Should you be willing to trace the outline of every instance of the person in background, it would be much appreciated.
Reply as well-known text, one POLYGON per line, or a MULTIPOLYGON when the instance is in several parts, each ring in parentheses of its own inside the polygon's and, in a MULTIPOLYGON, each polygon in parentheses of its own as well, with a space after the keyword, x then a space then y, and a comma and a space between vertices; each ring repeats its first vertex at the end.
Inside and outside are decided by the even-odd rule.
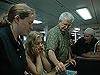
POLYGON ((27 35, 30 30, 32 27, 33 22, 35 15, 35 10, 30 7, 27 4, 21 3, 13 5, 12 5, 9 10, 6 16, 4 16, 0 22, 0 60, 1 58, 0 63, 0 73, 4 75, 24 75, 24 71, 26 70, 27 66, 27 62, 25 54, 25 51, 21 40, 20 39, 20 35, 23 36, 23 35, 27 35))
POLYGON ((100 58, 100 40, 98 41, 97 41, 94 47, 94 51, 91 51, 85 54, 84 53, 84 57, 95 58, 97 59, 100 58))
POLYGON ((94 29, 90 28, 86 28, 88 29, 85 29, 84 33, 84 37, 82 37, 79 39, 77 41, 72 47, 72 53, 76 55, 77 56, 81 56, 86 57, 88 52, 92 52, 91 51, 93 52, 94 51, 94 47, 97 41, 98 41, 95 37, 95 33, 94 29))
POLYGON ((77 42, 73 45, 72 50, 72 52, 75 56, 76 54, 76 59, 75 59, 77 63, 76 67, 77 73, 79 75, 96 75, 100 74, 100 70, 99 69, 100 67, 97 65, 100 65, 100 53, 99 55, 95 52, 94 51, 95 47, 96 49, 95 45, 97 42, 98 41, 95 37, 95 33, 94 29, 90 28, 87 28, 85 29, 83 35, 84 33, 84 36, 77 40, 77 42))
POLYGON ((44 69, 47 73, 51 71, 51 66, 47 59, 45 55, 45 51, 43 50, 45 50, 44 45, 43 37, 42 33, 35 31, 31 31, 27 37, 27 38, 24 45, 25 47, 26 56, 28 61, 27 61, 30 68, 29 67, 29 72, 31 68, 33 70, 30 72, 34 74, 32 75, 43 75, 44 69))
POLYGON ((70 44, 69 40, 70 42, 69 34, 69 30, 72 25, 72 23, 74 20, 74 18, 72 14, 68 12, 64 12, 60 15, 58 25, 49 30, 48 34, 47 32, 46 47, 46 54, 49 59, 50 59, 52 66, 53 69, 55 67, 57 71, 62 72, 62 71, 66 71, 66 68, 64 64, 68 62, 69 63, 74 64, 72 65, 76 65, 75 59, 74 61, 71 57, 70 50, 70 44))

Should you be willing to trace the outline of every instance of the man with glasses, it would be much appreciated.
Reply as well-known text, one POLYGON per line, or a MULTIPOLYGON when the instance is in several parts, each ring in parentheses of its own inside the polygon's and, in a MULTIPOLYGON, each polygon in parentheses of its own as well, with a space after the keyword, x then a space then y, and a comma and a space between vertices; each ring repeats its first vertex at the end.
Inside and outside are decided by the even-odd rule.
POLYGON ((60 15, 58 25, 49 30, 48 35, 47 33, 46 46, 46 50, 47 56, 50 60, 52 64, 52 68, 54 68, 55 67, 57 71, 62 72, 62 71, 66 71, 65 65, 63 65, 67 62, 70 63, 75 66, 76 64, 75 60, 72 59, 70 55, 70 44, 69 39, 70 41, 69 36, 69 32, 68 32, 71 26, 73 21, 74 21, 74 19, 73 15, 68 12, 65 12, 60 15))

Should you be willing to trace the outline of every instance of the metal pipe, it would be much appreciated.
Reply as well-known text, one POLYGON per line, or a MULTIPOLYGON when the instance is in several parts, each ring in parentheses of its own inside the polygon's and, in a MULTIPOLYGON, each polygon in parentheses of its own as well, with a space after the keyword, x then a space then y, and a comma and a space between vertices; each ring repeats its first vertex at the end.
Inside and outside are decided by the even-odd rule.
POLYGON ((98 41, 97 41, 94 47, 94 55, 95 55, 98 43, 100 42, 100 40, 98 41))

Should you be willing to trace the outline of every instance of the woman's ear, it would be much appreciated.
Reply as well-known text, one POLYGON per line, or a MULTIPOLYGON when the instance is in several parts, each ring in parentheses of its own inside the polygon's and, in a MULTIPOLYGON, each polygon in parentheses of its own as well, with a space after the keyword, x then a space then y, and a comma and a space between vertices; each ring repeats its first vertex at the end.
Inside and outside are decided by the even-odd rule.
POLYGON ((18 25, 19 23, 19 21, 20 17, 21 16, 17 15, 15 17, 15 21, 18 25))

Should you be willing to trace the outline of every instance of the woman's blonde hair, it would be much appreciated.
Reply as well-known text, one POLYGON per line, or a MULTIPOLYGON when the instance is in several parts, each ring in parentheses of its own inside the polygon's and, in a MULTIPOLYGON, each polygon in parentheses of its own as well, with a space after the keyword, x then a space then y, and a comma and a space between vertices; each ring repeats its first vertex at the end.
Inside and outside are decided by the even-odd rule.
POLYGON ((33 51, 34 45, 37 40, 41 38, 43 38, 43 37, 42 33, 35 31, 31 31, 27 37, 27 38, 24 45, 25 47, 26 53, 31 59, 32 57, 33 56, 34 58, 33 53, 32 55, 33 51), (33 47, 33 48, 32 49, 32 47, 33 47))

